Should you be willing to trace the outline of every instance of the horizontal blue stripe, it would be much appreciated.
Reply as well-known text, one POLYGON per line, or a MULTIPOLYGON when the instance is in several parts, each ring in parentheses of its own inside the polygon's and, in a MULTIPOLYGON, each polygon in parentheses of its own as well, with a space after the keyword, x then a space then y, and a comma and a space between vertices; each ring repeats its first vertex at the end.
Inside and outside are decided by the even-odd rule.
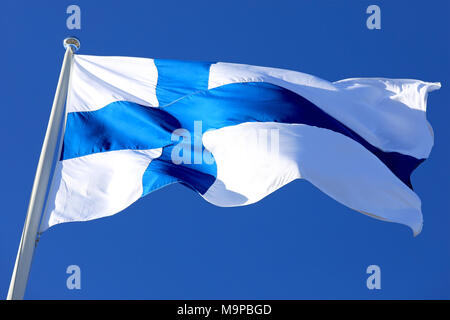
POLYGON ((385 152, 370 144, 355 132, 338 121, 304 98, 286 89, 268 83, 235 83, 208 90, 198 91, 182 98, 165 107, 159 108, 147 108, 134 103, 117 102, 99 110, 91 112, 79 112, 69 114, 64 145, 63 159, 104 151, 124 149, 147 149, 164 146, 162 157, 152 161, 147 169, 143 180, 144 194, 173 182, 183 182, 203 194, 215 180, 216 174, 215 163, 211 165, 206 164, 176 165, 171 162, 170 155, 173 143, 170 139, 172 131, 177 128, 185 128, 191 132, 193 141, 199 138, 194 136, 194 121, 202 120, 202 133, 210 129, 217 129, 246 122, 272 122, 304 124, 331 130, 344 135, 358 142, 380 159, 398 178, 411 188, 410 174, 423 160, 395 152, 385 152))
POLYGON ((68 114, 61 159, 69 159, 84 156, 94 153, 126 149, 141 150, 159 148, 171 144, 170 136, 172 131, 182 126, 177 119, 158 108, 145 107, 135 103, 124 101, 118 101, 108 105, 101 109, 95 111, 83 112, 73 112, 68 114))
MULTIPOLYGON (((193 132, 194 121, 202 120, 203 133, 208 130, 221 128, 227 126, 235 125, 245 122, 272 122, 304 124, 327 129, 340 133, 358 142, 380 159, 401 181, 411 188, 410 176, 412 172, 423 160, 395 152, 385 152, 372 145, 355 132, 326 113, 306 99, 295 93, 281 87, 266 83, 255 82, 257 83, 235 83, 196 93, 186 97, 164 108, 164 110, 179 120, 183 128, 193 132)), ((205 171, 205 168, 209 168, 207 164, 196 165, 197 170, 205 171)), ((198 180, 194 186, 200 191, 206 191, 204 187, 199 187, 202 182, 198 180)), ((159 161, 153 161, 147 170, 152 172, 152 166, 156 166, 159 161)), ((146 188, 151 191, 151 187, 146 188)))

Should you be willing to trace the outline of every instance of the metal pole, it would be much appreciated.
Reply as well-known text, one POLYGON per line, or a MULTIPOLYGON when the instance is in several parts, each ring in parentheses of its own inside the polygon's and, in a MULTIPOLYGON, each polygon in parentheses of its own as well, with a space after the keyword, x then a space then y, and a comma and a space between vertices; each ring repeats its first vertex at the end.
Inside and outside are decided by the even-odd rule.
POLYGON ((53 161, 57 150, 62 120, 65 114, 65 105, 68 87, 73 54, 80 46, 78 39, 74 38, 68 38, 64 40, 64 46, 66 50, 51 111, 50 117, 37 168, 25 222, 13 272, 7 297, 8 300, 23 299, 31 267, 33 255, 36 243, 37 233, 46 197, 49 182, 51 179, 53 161))

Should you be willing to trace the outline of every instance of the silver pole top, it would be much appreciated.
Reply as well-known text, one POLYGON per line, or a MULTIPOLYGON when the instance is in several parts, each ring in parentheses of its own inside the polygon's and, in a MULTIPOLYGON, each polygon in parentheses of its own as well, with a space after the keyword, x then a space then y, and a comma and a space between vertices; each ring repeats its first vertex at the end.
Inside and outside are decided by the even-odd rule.
POLYGON ((72 48, 72 51, 75 52, 80 48, 80 40, 75 37, 67 37, 69 38, 65 38, 63 41, 64 48, 67 49, 68 47, 72 48))

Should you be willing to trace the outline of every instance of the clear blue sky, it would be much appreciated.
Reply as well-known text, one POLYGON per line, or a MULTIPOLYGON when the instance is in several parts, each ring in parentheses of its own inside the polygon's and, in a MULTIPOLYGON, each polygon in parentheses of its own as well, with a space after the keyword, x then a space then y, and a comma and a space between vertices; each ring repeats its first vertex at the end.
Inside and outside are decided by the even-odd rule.
POLYGON ((331 81, 353 77, 416 78, 427 81, 441 81, 442 89, 429 95, 427 116, 435 131, 435 145, 430 157, 413 173, 412 182, 423 203, 424 229, 415 239, 407 227, 375 220, 351 210, 336 202, 305 181, 295 181, 256 204, 237 208, 216 208, 182 185, 173 185, 153 193, 115 216, 90 222, 62 224, 52 228, 43 234, 36 252, 26 297, 30 299, 299 299, 307 298, 408 299, 450 298, 450 42, 449 1, 439 0, 417 1, 406 0, 386 1, 345 0, 291 1, 274 0, 172 1, 37 1, 5 0, 0 5, 1 116, 0 135, 3 144, 0 163, 0 298, 6 296, 24 220, 34 175, 63 56, 62 39, 70 34, 81 38, 81 54, 138 56, 142 57, 234 62, 285 68, 310 73, 331 81), (66 29, 66 7, 71 4, 80 5, 82 13, 82 29, 74 31, 66 29), (371 3, 381 6, 382 30, 369 31, 366 27, 366 9, 371 3), (371 291, 366 288, 366 267, 372 264, 381 266, 381 291, 371 291), (73 264, 79 265, 82 273, 81 290, 67 290, 66 285, 66 267, 73 264))

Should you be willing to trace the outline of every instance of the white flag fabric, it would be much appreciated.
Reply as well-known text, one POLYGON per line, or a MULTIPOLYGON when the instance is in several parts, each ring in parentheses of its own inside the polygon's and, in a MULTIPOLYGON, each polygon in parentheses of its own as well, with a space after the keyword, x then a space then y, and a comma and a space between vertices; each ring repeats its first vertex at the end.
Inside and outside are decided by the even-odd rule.
MULTIPOLYGON (((255 203, 295 179, 305 179, 337 201, 352 209, 382 220, 406 224, 418 235, 422 227, 421 201, 412 188, 410 177, 414 169, 429 156, 433 143, 433 131, 426 118, 427 93, 440 88, 440 84, 413 80, 376 78, 357 78, 331 82, 300 72, 272 68, 226 63, 193 62, 140 58, 75 55, 71 73, 66 107, 67 115, 62 151, 57 163, 40 229, 41 232, 58 223, 90 220, 115 214, 149 193, 171 183, 181 183, 191 188, 212 204, 228 207, 255 203)), ((308 201, 299 194, 292 202, 308 201)))

